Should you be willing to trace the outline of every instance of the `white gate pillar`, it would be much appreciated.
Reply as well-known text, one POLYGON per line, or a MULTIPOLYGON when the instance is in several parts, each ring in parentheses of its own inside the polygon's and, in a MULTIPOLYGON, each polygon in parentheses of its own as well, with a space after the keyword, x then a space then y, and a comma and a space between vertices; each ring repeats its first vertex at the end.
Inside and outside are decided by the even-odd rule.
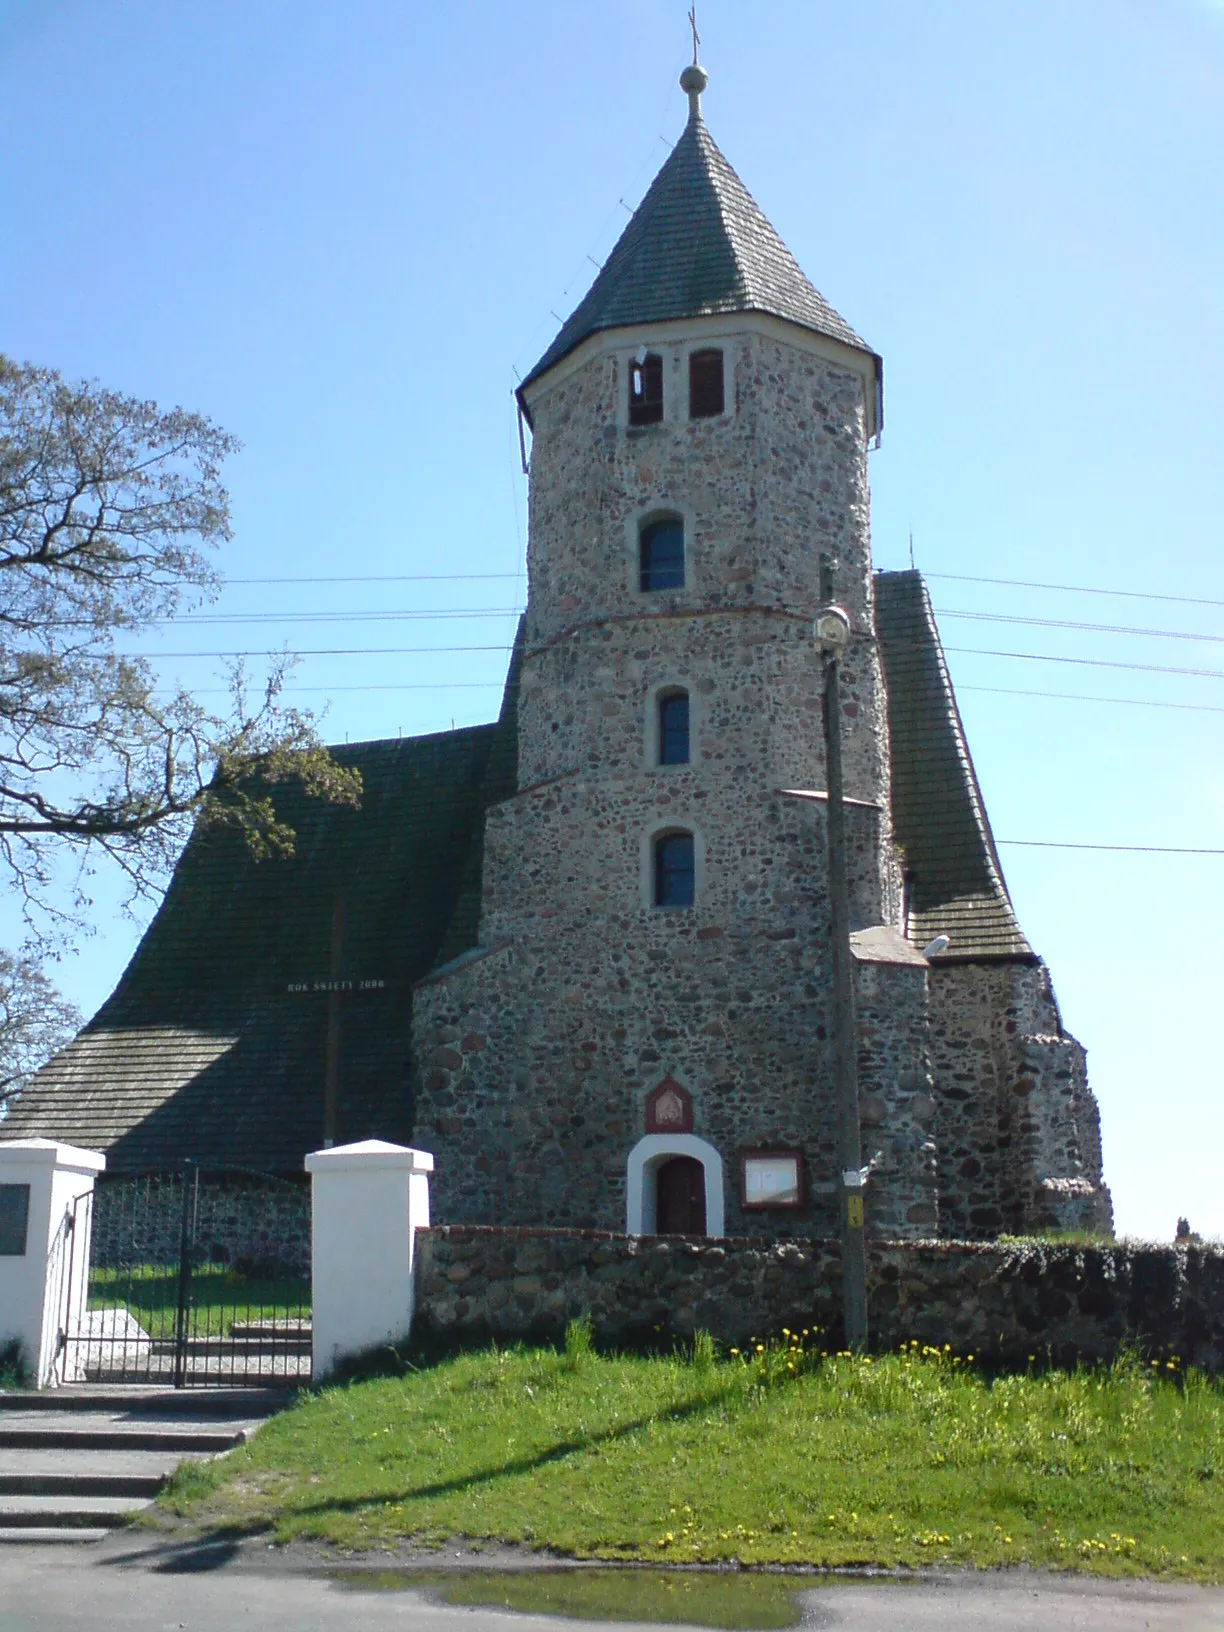
POLYGON ((64 1338, 75 1335, 86 1315, 93 1191, 96 1176, 106 1168, 103 1154, 38 1138, 0 1142, 0 1349, 16 1339, 37 1387, 52 1385, 61 1380, 60 1358, 64 1338))
POLYGON ((312 1287, 313 1379, 326 1375, 344 1358, 378 1346, 400 1342, 409 1335, 414 1309, 414 1231, 429 1226, 429 1178, 435 1164, 432 1154, 374 1139, 313 1152, 304 1161, 312 1180, 312 1287))

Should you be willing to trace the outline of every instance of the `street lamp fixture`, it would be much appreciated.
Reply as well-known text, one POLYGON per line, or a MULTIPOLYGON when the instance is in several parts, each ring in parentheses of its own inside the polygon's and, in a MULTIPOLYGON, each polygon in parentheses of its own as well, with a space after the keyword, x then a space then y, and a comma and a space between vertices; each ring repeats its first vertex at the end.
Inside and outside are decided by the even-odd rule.
POLYGON ((816 615, 814 626, 815 639, 823 655, 827 657, 840 658, 849 642, 851 630, 849 615, 837 604, 830 604, 822 607, 816 615))

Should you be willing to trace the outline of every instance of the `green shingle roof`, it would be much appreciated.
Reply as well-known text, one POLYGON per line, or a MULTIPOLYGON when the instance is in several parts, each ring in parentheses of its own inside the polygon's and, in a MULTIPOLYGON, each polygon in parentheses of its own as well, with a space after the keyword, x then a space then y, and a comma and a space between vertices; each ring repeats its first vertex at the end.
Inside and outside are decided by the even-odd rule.
POLYGON ((811 284, 709 134, 699 112, 694 114, 590 289, 525 381, 523 390, 595 332, 671 320, 726 313, 759 312, 779 317, 873 355, 870 348, 811 284))
POLYGON ((876 626, 887 691, 890 734, 894 838, 903 851, 910 900, 909 937, 920 948, 942 933, 950 936, 950 947, 937 961, 1034 958, 1013 911, 971 759, 927 591, 920 574, 911 572, 878 573, 875 578, 876 626))
POLYGON ((339 977, 384 983, 342 998, 339 1140, 376 1136, 403 1141, 411 1132, 409 1077, 412 984, 448 955, 451 943, 472 944, 478 923, 484 810, 515 787, 515 724, 511 705, 499 723, 421 738, 335 746, 333 756, 363 775, 362 805, 356 810, 306 799, 292 783, 275 789, 276 808, 297 830, 294 857, 255 862, 238 834, 225 828, 198 829, 183 853, 166 897, 114 993, 75 1041, 36 1075, 3 1125, 6 1139, 44 1134, 108 1153, 109 1171, 150 1171, 192 1157, 204 1163, 299 1171, 304 1153, 322 1144, 328 996, 291 987, 329 978, 332 915, 339 892, 346 921, 339 977))

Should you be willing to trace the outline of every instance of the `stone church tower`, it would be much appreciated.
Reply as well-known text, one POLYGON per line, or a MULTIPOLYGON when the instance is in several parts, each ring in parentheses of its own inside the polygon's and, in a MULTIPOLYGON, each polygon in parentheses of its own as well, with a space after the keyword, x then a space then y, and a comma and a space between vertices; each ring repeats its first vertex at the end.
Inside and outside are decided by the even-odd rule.
MULTIPOLYGON (((437 1154, 434 1213, 442 1221, 727 1234, 821 1234, 835 1231, 835 1131, 820 655, 812 636, 825 556, 852 624, 842 694, 864 1150, 873 1158, 868 1229, 896 1237, 1109 1221, 1082 1052, 1061 1030, 1047 978, 1012 919, 983 811, 977 829, 987 891, 1010 925, 1005 951, 958 962, 957 928, 915 912, 907 846, 898 840, 891 760, 904 748, 912 774, 916 727, 898 744, 908 682, 891 681, 870 553, 867 453, 882 424, 882 362, 810 284, 708 134, 699 107, 706 74, 694 66, 681 77, 691 105, 687 127, 591 289, 519 391, 532 434, 528 602, 517 651, 517 792, 486 814, 479 944, 430 975, 413 994, 415 1143, 437 1154), (945 965, 922 954, 931 927, 952 934, 945 965), (966 1059, 986 1087, 956 1095, 966 1059), (1022 1116, 1012 1088, 1026 1080, 1022 1116)), ((930 613, 915 574, 889 594, 930 613)))
POLYGON ((925 586, 917 572, 872 572, 866 456, 881 427, 881 360, 812 287, 708 135, 700 111, 706 75, 694 65, 681 76, 691 104, 688 125, 592 287, 519 391, 531 433, 529 595, 500 720, 444 734, 335 748, 364 779, 359 812, 276 790, 277 812, 301 837, 294 855, 256 863, 233 829, 201 825, 126 973, 86 1029, 33 1079, 4 1123, 9 1137, 48 1136, 106 1151, 111 1175, 153 1173, 192 1159, 300 1174, 303 1155, 329 1138, 409 1140, 435 1153, 434 1216, 443 1222, 763 1236, 836 1234, 834 1074, 821 661, 812 630, 826 564, 852 626, 841 690, 862 1152, 871 1161, 865 1224, 875 1236, 985 1237, 1053 1228, 1110 1229, 1097 1117, 1080 1045, 1063 1030, 1047 969, 1022 932, 1008 895, 925 586))

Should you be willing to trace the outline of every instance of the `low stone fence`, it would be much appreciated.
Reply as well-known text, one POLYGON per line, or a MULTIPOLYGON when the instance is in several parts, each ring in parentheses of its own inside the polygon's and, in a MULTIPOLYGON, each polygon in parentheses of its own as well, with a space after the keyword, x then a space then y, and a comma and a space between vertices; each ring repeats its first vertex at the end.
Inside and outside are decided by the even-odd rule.
MULTIPOLYGON (((559 1342, 569 1318, 589 1311, 598 1343, 610 1347, 652 1347, 706 1329, 725 1344, 739 1344, 782 1330, 818 1326, 834 1346, 840 1343, 840 1256, 836 1241, 632 1237, 592 1231, 445 1226, 419 1232, 415 1342, 430 1351, 496 1342, 559 1342)), ((1129 1343, 1216 1372, 1224 1370, 1224 1249, 1210 1246, 1170 1247, 1122 1244, 1089 1248, 1031 1242, 1010 1243, 870 1242, 868 1264, 872 1347, 885 1351, 912 1339, 1012 1365, 1046 1355, 1061 1364, 1108 1360, 1129 1343)))

